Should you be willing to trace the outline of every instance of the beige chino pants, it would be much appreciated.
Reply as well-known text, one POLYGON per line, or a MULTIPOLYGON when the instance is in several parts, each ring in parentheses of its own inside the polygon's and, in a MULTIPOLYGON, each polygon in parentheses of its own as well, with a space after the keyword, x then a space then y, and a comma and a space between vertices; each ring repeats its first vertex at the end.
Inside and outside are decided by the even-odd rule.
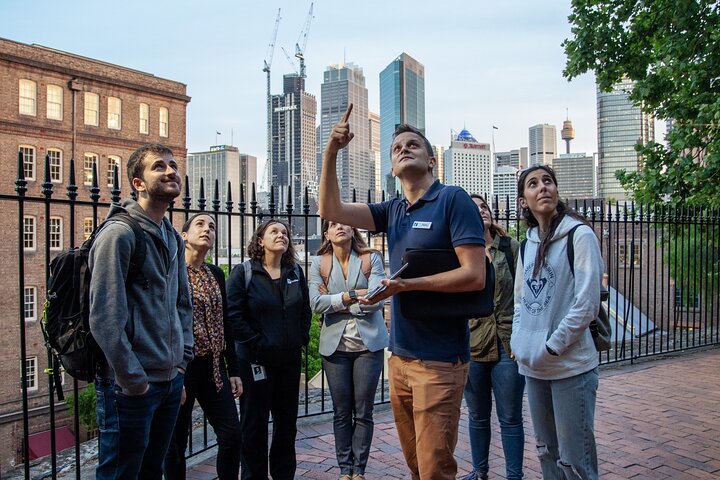
POLYGON ((390 398, 401 447, 413 480, 454 480, 457 473, 457 464, 454 457, 454 451, 457 442, 461 403, 470 363, 455 363, 419 360, 392 354, 389 361, 390 398))

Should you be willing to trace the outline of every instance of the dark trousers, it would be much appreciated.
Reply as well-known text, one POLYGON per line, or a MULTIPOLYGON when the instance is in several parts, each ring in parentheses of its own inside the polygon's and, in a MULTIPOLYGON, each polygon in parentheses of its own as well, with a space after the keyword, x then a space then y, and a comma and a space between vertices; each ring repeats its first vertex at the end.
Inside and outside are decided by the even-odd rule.
POLYGON ((242 440, 240 424, 236 405, 226 373, 221 371, 223 383, 222 389, 218 392, 213 379, 212 356, 204 356, 193 359, 188 366, 184 382, 186 394, 186 402, 181 406, 169 450, 165 460, 165 478, 171 480, 184 480, 186 476, 185 452, 188 442, 188 435, 192 420, 192 413, 195 401, 197 399, 217 437, 218 451, 216 462, 217 475, 220 480, 237 480, 239 471, 240 451, 242 440))
POLYGON ((244 391, 240 399, 243 440, 241 459, 241 480, 268 480, 268 458, 270 474, 274 480, 292 480, 295 474, 296 466, 295 441, 297 430, 298 401, 301 363, 300 358, 300 349, 280 352, 265 361, 266 380, 254 381, 248 357, 240 347, 239 360, 244 391), (273 418, 272 439, 268 456, 268 423, 270 412, 273 418))

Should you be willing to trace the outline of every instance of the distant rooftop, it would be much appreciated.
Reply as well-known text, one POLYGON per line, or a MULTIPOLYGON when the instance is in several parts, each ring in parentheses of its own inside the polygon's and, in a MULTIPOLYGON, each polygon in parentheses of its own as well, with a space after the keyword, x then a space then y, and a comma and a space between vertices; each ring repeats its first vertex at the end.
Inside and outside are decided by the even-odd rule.
POLYGON ((479 143, 467 129, 463 129, 457 136, 457 141, 465 141, 479 143))

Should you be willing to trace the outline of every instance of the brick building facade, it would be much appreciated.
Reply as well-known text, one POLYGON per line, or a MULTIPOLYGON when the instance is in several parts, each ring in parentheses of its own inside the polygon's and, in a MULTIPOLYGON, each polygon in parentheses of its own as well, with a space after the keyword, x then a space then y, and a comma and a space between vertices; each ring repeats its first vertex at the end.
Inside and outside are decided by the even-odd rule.
MULTIPOLYGON (((150 74, 40 46, 24 44, 0 38, 0 199, 0 272, 0 288, 6 293, 0 299, 0 379, 0 435, 0 472, 22 459, 22 405, 20 343, 20 323, 24 322, 26 333, 26 364, 31 435, 48 429, 47 415, 49 398, 46 375, 47 357, 40 328, 45 287, 47 250, 50 258, 58 251, 71 245, 71 234, 77 246, 92 229, 95 221, 104 217, 106 208, 97 209, 97 220, 91 206, 75 206, 74 235, 70 228, 69 207, 53 205, 47 220, 44 203, 25 202, 23 219, 19 219, 18 202, 1 195, 14 195, 18 168, 18 151, 23 153, 23 169, 27 184, 26 197, 43 198, 42 184, 45 180, 45 157, 49 157, 49 177, 53 187, 52 199, 65 199, 70 176, 70 159, 74 158, 78 202, 89 201, 93 164, 97 167, 100 203, 110 202, 114 166, 118 165, 121 194, 125 198, 131 193, 124 166, 131 153, 144 143, 163 143, 172 149, 184 176, 186 160, 186 108, 189 101, 184 84, 160 78, 150 74), (24 283, 22 295, 19 290, 18 261, 21 253, 24 257, 24 283), (18 228, 23 228, 23 249, 19 250, 18 228)), ((67 416, 60 414, 56 426, 69 423, 67 416)), ((65 391, 72 390, 72 380, 67 376, 65 391)))

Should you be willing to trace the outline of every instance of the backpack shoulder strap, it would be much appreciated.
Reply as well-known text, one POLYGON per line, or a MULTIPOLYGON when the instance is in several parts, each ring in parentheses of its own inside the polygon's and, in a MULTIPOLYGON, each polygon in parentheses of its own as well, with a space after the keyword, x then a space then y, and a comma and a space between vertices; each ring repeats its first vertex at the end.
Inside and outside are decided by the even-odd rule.
POLYGON ((499 243, 499 249, 504 252, 509 269, 514 281, 516 273, 514 266, 515 263, 512 250, 510 237, 506 236, 501 236, 499 243))
POLYGON ((525 249, 527 241, 527 239, 524 239, 521 243, 520 247, 520 251, 521 259, 524 267, 525 262, 524 257, 525 253, 525 249))
POLYGON ((245 286, 245 288, 246 292, 249 287, 252 277, 252 267, 251 260, 245 260, 242 264, 244 272, 245 286))
POLYGON ((574 234, 576 229, 584 224, 578 224, 571 228, 567 236, 567 248, 566 246, 568 262, 571 272, 574 277, 574 234))
POLYGON ((371 273, 372 267, 371 257, 372 253, 371 252, 367 252, 361 255, 361 268, 362 272, 367 279, 369 279, 371 273))
POLYGON ((322 255, 320 259, 320 274, 324 284, 327 287, 332 269, 333 263, 333 252, 329 252, 322 255))
POLYGON ((146 245, 144 232, 139 222, 132 217, 129 213, 118 213, 109 219, 120 221, 131 228, 135 237, 135 247, 132 254, 128 271, 126 282, 129 283, 142 275, 142 266, 144 265, 146 257, 146 245))

